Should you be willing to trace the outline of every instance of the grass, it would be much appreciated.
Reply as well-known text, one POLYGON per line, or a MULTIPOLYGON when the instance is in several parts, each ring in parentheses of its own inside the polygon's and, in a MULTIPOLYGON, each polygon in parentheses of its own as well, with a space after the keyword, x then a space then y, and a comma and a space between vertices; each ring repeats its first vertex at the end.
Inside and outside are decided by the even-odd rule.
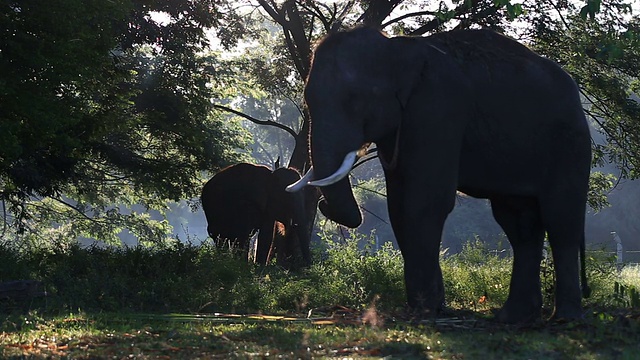
POLYGON ((8 327, 19 325, 7 319, 3 323, 4 332, 0 333, 1 354, 3 358, 83 358, 90 359, 132 358, 143 359, 250 358, 278 357, 283 358, 338 358, 371 357, 457 359, 530 359, 635 359, 639 350, 640 332, 639 318, 626 316, 618 317, 593 313, 584 322, 564 324, 547 324, 520 328, 497 325, 485 320, 475 319, 463 322, 444 319, 438 322, 413 323, 389 319, 381 327, 358 323, 358 318, 314 321, 309 319, 272 319, 257 317, 224 317, 201 319, 190 319, 186 316, 128 315, 117 314, 70 315, 45 319, 31 315, 22 318, 20 328, 9 331, 8 327))
MULTIPOLYGON (((387 245, 374 253, 369 242, 354 235, 350 240, 324 238, 325 249, 316 251, 314 266, 299 272, 284 271, 274 266, 262 267, 253 266, 213 247, 176 243, 165 248, 83 249, 74 247, 23 252, 0 245, 0 282, 15 279, 41 280, 50 294, 45 298, 37 298, 27 305, 0 301, 0 358, 122 359, 263 358, 355 358, 364 357, 470 359, 482 358, 503 359, 633 359, 640 350, 640 305, 637 298, 640 281, 637 267, 626 267, 618 271, 611 260, 590 256, 588 267, 593 296, 585 301, 586 317, 584 321, 569 323, 540 323, 525 327, 504 326, 491 322, 491 311, 501 305, 507 295, 511 260, 494 255, 480 242, 469 243, 460 254, 442 257, 442 266, 450 311, 437 321, 417 321, 404 311, 403 266, 400 254, 387 245)), ((546 314, 551 310, 553 264, 544 262, 542 272, 546 314)))

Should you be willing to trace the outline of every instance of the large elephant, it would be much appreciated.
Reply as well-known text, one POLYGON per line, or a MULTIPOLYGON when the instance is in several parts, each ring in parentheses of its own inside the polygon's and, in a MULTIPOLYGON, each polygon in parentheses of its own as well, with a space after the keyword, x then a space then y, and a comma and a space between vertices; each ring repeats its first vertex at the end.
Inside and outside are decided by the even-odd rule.
POLYGON ((273 171, 266 167, 244 163, 240 163, 221 170, 204 185, 201 198, 203 208, 208 224, 208 234, 219 244, 229 240, 233 246, 240 248, 245 257, 248 253, 249 238, 254 231, 259 230, 256 255, 256 263, 267 264, 277 248, 278 263, 290 263, 298 245, 305 265, 310 264, 309 237, 307 233, 307 222, 302 193, 291 193, 284 191, 287 185, 300 179, 299 172, 290 168, 279 168, 273 171))
MULTIPOLYGON (((494 217, 506 233, 515 253, 508 299, 496 316, 499 321, 510 323, 529 322, 541 317, 542 298, 539 272, 545 231, 552 248, 556 271, 554 318, 580 318, 582 314, 578 256, 584 249, 584 220, 591 160, 591 141, 577 86, 570 76, 555 63, 536 54, 518 42, 489 30, 459 30, 423 37, 387 37, 375 29, 361 28, 327 36, 315 49, 311 70, 305 86, 305 98, 311 117, 310 149, 313 167, 299 182, 289 187, 287 191, 296 191, 306 185, 321 186, 323 197, 318 206, 328 218, 346 226, 355 227, 361 223, 361 214, 354 198, 347 175, 355 161, 369 143, 375 142, 385 175, 390 220, 405 262, 405 281, 409 307, 433 314, 442 308, 445 299, 439 255, 443 224, 453 207, 457 189, 471 196, 490 199, 494 217)), ((583 266, 583 294, 588 294, 583 266)))

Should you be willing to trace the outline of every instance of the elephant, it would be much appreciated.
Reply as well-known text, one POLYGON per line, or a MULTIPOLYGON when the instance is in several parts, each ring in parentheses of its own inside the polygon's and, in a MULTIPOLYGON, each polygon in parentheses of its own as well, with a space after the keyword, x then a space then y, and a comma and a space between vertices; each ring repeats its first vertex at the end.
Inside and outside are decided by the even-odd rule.
POLYGON ((588 297, 584 261, 584 232, 586 203, 591 163, 591 138, 576 83, 561 67, 514 40, 490 30, 455 30, 424 37, 389 37, 375 29, 363 27, 328 35, 315 48, 304 92, 305 101, 310 115, 310 153, 312 166, 302 179, 286 188, 294 193, 306 185, 320 187, 322 194, 318 207, 326 217, 347 227, 357 227, 363 219, 351 189, 348 173, 370 144, 375 143, 386 181, 387 201, 391 225, 404 260, 404 276, 409 308, 425 316, 436 316, 446 305, 439 255, 443 223, 453 208, 457 191, 490 201, 493 216, 509 239, 514 255, 508 298, 495 315, 496 320, 505 323, 528 323, 542 318, 540 267, 545 233, 552 249, 556 278, 554 310, 551 319, 574 319, 582 317, 581 296, 588 297), (581 253, 582 272, 578 260, 581 253))
POLYGON ((291 193, 284 191, 287 185, 300 179, 300 174, 293 168, 278 168, 272 171, 267 167, 245 163, 241 163, 227 167, 216 174, 203 186, 201 197, 202 205, 208 224, 207 230, 210 237, 219 245, 229 240, 231 245, 242 250, 241 254, 247 259, 250 236, 259 229, 255 261, 263 265, 268 263, 277 250, 278 263, 288 266, 296 252, 297 245, 299 245, 304 266, 310 264, 311 259, 307 229, 307 217, 304 210, 304 199, 302 193, 291 193))

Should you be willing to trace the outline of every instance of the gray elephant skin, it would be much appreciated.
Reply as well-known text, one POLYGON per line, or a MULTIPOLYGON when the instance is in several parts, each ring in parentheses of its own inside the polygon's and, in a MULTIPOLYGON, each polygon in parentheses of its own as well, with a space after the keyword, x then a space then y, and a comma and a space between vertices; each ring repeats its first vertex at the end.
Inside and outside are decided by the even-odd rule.
MULTIPOLYGON (((508 237, 515 254, 508 298, 496 315, 498 321, 509 323, 531 322, 541 318, 542 300, 540 278, 540 265, 545 232, 552 248, 556 272, 554 318, 574 319, 582 317, 579 260, 579 252, 584 253, 584 223, 591 159, 590 134, 576 83, 557 64, 536 54, 522 44, 490 30, 462 30, 436 34, 428 37, 388 37, 374 29, 360 28, 327 36, 316 48, 305 90, 305 100, 311 115, 310 149, 313 167, 301 181, 289 187, 287 191, 296 191, 306 185, 321 186, 323 197, 318 206, 327 218, 349 227, 361 224, 361 215, 346 175, 364 148, 375 141, 386 178, 388 208, 392 226, 404 259, 405 283, 409 307, 432 315, 443 308, 445 298, 439 255, 443 224, 453 207, 457 190, 474 197, 490 199, 493 215, 508 237)), ((583 267, 583 294, 588 293, 583 267)))
POLYGON ((303 193, 291 193, 284 191, 287 185, 300 179, 300 175, 295 169, 281 168, 271 171, 268 167, 244 163, 240 163, 221 170, 204 185, 201 197, 202 205, 208 224, 207 230, 210 237, 220 245, 229 241, 233 247, 241 249, 241 253, 246 259, 248 254, 249 238, 257 229, 259 231, 255 261, 260 264, 267 264, 273 255, 277 253, 278 264, 292 265, 298 244, 304 265, 310 264, 309 237, 306 233, 307 221, 304 209, 303 193))

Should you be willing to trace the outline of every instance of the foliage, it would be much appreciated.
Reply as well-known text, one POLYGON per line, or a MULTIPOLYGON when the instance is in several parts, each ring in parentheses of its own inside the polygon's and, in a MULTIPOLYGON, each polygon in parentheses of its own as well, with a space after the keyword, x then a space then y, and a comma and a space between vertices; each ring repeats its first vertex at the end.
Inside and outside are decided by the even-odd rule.
POLYGON ((3 75, 0 85, 0 139, 3 144, 0 154, 1 199, 6 206, 4 220, 15 230, 2 235, 13 238, 41 233, 41 227, 53 226, 58 233, 66 231, 69 238, 86 236, 113 243, 123 227, 150 241, 157 240, 166 227, 155 220, 150 221, 146 209, 165 211, 167 199, 175 200, 196 196, 203 170, 214 170, 238 159, 234 149, 243 146, 237 129, 226 125, 220 116, 213 114, 210 102, 216 88, 209 85, 215 74, 216 59, 200 55, 208 41, 203 28, 228 24, 234 16, 219 13, 224 7, 212 1, 145 1, 129 0, 80 2, 69 0, 35 5, 27 1, 14 1, 3 4, 0 25, 5 34, 0 42, 0 69, 3 75), (143 204, 144 211, 129 211, 134 204, 143 204))
POLYGON ((589 184, 588 201, 589 207, 597 211, 609 206, 609 202, 607 196, 609 192, 613 189, 616 178, 613 174, 607 174, 597 171, 595 171, 590 174, 589 184))
POLYGON ((403 278, 403 264, 400 252, 394 248, 390 242, 386 242, 376 252, 374 233, 368 238, 351 229, 348 238, 341 240, 336 236, 328 233, 321 234, 322 242, 327 248, 324 260, 314 265, 311 271, 320 295, 326 301, 330 301, 338 304, 357 307, 365 307, 374 302, 382 308, 392 308, 402 304, 405 298, 403 278))
POLYGON ((194 312, 206 310, 211 311, 259 310, 258 284, 252 280, 252 267, 246 262, 230 256, 229 252, 214 249, 212 245, 206 243, 198 247, 175 242, 163 248, 92 247, 84 249, 75 244, 68 247, 18 253, 7 246, 0 248, 0 272, 3 280, 26 278, 34 278, 44 282, 49 293, 46 305, 63 312, 81 310, 92 311, 132 311, 155 312, 185 311, 194 312))
MULTIPOLYGON (((88 311, 180 312, 198 313, 229 312, 305 313, 310 310, 337 305, 363 310, 374 304, 380 311, 395 312, 404 307, 403 261, 400 253, 387 243, 375 252, 372 238, 352 232, 344 240, 330 234, 324 234, 326 247, 314 249, 315 264, 301 272, 285 271, 275 266, 258 267, 208 243, 197 246, 176 241, 151 248, 92 247, 84 249, 74 244, 23 252, 6 244, 0 246, 0 282, 16 279, 42 280, 49 295, 45 302, 53 312, 88 311)), ((441 263, 445 284, 447 304, 454 309, 472 309, 481 312, 501 306, 507 296, 512 260, 490 251, 483 242, 476 240, 465 245, 460 253, 442 257, 441 263)), ((630 267, 622 272, 617 271, 612 259, 604 256, 602 252, 589 252, 587 267, 592 296, 585 301, 587 305, 619 307, 635 304, 631 289, 640 289, 640 277, 636 268, 630 267)), ((545 261, 542 278, 545 309, 553 307, 553 265, 545 261)))
POLYGON ((469 242, 461 253, 442 260, 449 302, 454 311, 436 321, 408 321, 400 308, 405 301, 401 282, 402 261, 397 251, 386 247, 375 253, 365 245, 368 239, 353 235, 344 242, 333 239, 326 252, 316 252, 318 263, 302 273, 287 272, 275 267, 258 268, 208 244, 199 247, 177 243, 165 248, 73 248, 22 253, 0 245, 0 282, 13 278, 32 278, 45 281, 49 295, 47 300, 35 298, 28 313, 13 312, 0 306, 0 357, 176 358, 281 356, 285 358, 328 357, 388 357, 411 358, 434 357, 448 359, 492 357, 497 358, 634 358, 640 338, 640 315, 637 310, 637 290, 640 286, 638 267, 628 267, 619 272, 605 255, 595 251, 589 259, 590 280, 600 270, 602 281, 593 282, 594 298, 588 300, 585 321, 517 327, 499 325, 485 319, 488 308, 500 305, 500 292, 490 288, 496 284, 506 285, 510 260, 496 256, 480 242, 469 242), (377 314, 377 323, 365 322, 365 314, 374 309, 377 314), (239 315, 246 312, 281 313, 289 316, 239 315), (454 312, 459 309, 474 309, 476 314, 454 312), (232 311, 236 314, 213 314, 232 311))
POLYGON ((594 163, 601 166, 607 161, 614 163, 619 167, 623 178, 638 178, 640 140, 637 136, 640 132, 638 92, 638 75, 640 71, 640 24, 637 15, 632 18, 630 1, 608 0, 606 1, 589 1, 579 12, 572 2, 535 2, 527 11, 526 21, 532 24, 522 35, 533 39, 532 44, 535 50, 561 64, 573 77, 579 85, 585 102, 585 111, 591 120, 597 124, 596 128, 604 135, 606 142, 596 140, 594 144, 594 163))
POLYGON ((640 294, 636 287, 630 286, 626 286, 616 281, 614 284, 614 292, 612 296, 614 301, 620 305, 624 307, 629 307, 636 308, 640 307, 640 294))
POLYGON ((490 251, 484 242, 476 238, 473 242, 467 242, 460 253, 455 254, 445 257, 442 261, 442 269, 445 286, 446 301, 453 307, 467 307, 480 310, 499 307, 507 298, 511 271, 511 260, 500 257, 490 251))

